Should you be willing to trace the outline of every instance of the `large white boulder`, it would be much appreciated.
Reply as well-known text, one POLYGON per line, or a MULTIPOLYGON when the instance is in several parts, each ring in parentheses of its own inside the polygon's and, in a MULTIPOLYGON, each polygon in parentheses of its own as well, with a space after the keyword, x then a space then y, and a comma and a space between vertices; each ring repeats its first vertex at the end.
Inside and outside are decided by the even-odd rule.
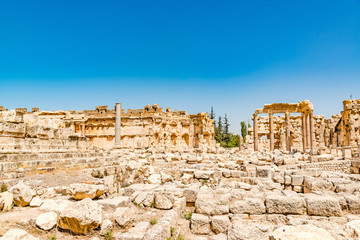
POLYGON ((102 210, 100 205, 94 201, 93 202, 90 198, 86 198, 78 202, 72 203, 68 203, 66 207, 60 212, 58 219, 58 225, 60 228, 69 230, 76 234, 85 234, 90 232, 101 224, 102 220, 102 210))
POLYGON ((36 220, 36 227, 37 225, 40 229, 47 230, 45 231, 52 229, 57 223, 57 214, 54 212, 46 212, 48 213, 43 213, 38 216, 36 220))
POLYGON ((21 180, 20 182, 11 188, 10 188, 9 192, 11 192, 14 196, 14 203, 16 206, 20 206, 23 207, 29 205, 29 204, 31 201, 33 196, 31 188, 23 183, 21 180))

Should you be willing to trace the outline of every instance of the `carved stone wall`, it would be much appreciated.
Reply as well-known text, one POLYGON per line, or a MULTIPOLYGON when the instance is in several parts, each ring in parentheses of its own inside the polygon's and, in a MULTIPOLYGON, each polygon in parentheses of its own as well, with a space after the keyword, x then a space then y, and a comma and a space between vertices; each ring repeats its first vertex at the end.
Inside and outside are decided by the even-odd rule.
MULTIPOLYGON (((22 139, 23 141, 31 139, 40 142, 44 147, 50 141, 60 140, 70 146, 74 146, 74 148, 102 148, 109 149, 114 146, 115 130, 115 109, 110 109, 106 106, 98 106, 93 110, 71 111, 40 111, 35 107, 31 113, 24 109, 18 109, 10 111, 0 107, 0 143, 22 139), (39 140, 48 140, 44 142, 39 140)), ((173 111, 169 108, 165 111, 157 105, 147 105, 142 109, 121 109, 121 148, 147 148, 152 147, 181 150, 193 148, 202 148, 215 147, 213 122, 207 113, 201 113, 190 115, 185 111, 173 111)), ((3 149, 10 149, 10 144, 3 143, 3 149)), ((30 143, 24 143, 23 149, 30 143)))

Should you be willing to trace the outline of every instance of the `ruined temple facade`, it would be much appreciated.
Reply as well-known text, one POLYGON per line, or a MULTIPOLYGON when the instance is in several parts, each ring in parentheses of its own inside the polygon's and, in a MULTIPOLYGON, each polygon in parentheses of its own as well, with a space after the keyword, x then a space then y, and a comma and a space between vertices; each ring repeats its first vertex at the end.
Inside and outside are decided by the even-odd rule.
POLYGON ((334 115, 328 120, 321 115, 313 115, 313 105, 307 100, 296 103, 277 103, 264 105, 264 108, 256 110, 253 116, 253 128, 249 128, 252 138, 251 142, 255 151, 262 149, 267 149, 272 150, 277 149, 289 151, 293 150, 305 152, 318 152, 327 149, 333 149, 342 151, 349 148, 352 154, 360 152, 358 150, 360 142, 360 100, 347 100, 343 101, 344 110, 340 114, 334 115), (260 114, 266 114, 265 116, 260 114))
POLYGON ((141 149, 155 147, 168 149, 185 150, 195 148, 210 148, 215 146, 213 122, 207 113, 188 115, 186 111, 173 111, 169 108, 165 111, 157 105, 148 105, 141 109, 122 109, 120 104, 116 104, 115 109, 110 109, 106 106, 97 106, 95 110, 69 111, 41 111, 34 107, 30 113, 26 109, 20 108, 10 111, 0 106, 0 149, 14 150, 27 147, 34 150, 41 146, 46 149, 56 148, 61 149, 65 148, 76 149, 101 148, 105 149, 118 148, 137 148, 141 149), (30 147, 33 142, 33 148, 30 147))

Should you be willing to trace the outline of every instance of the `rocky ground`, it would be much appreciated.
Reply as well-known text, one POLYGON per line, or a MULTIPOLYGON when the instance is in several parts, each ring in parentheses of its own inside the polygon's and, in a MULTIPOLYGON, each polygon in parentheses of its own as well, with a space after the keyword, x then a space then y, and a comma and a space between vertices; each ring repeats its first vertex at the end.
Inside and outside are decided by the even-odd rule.
POLYGON ((0 156, 1 184, 0 203, 0 239, 108 239, 131 240, 150 239, 223 240, 247 240, 324 239, 360 239, 360 174, 352 174, 352 161, 329 155, 312 156, 300 153, 286 154, 279 151, 271 152, 259 152, 218 149, 210 152, 170 152, 149 149, 141 150, 80 154, 72 153, 62 154, 31 154, 10 153, 0 156))

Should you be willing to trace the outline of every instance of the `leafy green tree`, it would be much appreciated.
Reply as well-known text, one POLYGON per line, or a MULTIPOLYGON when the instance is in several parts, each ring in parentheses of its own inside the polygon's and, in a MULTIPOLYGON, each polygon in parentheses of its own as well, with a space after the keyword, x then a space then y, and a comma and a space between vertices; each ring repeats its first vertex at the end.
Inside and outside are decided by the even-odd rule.
POLYGON ((244 143, 245 141, 245 139, 248 134, 248 129, 246 124, 243 120, 241 123, 241 134, 243 138, 244 143))

